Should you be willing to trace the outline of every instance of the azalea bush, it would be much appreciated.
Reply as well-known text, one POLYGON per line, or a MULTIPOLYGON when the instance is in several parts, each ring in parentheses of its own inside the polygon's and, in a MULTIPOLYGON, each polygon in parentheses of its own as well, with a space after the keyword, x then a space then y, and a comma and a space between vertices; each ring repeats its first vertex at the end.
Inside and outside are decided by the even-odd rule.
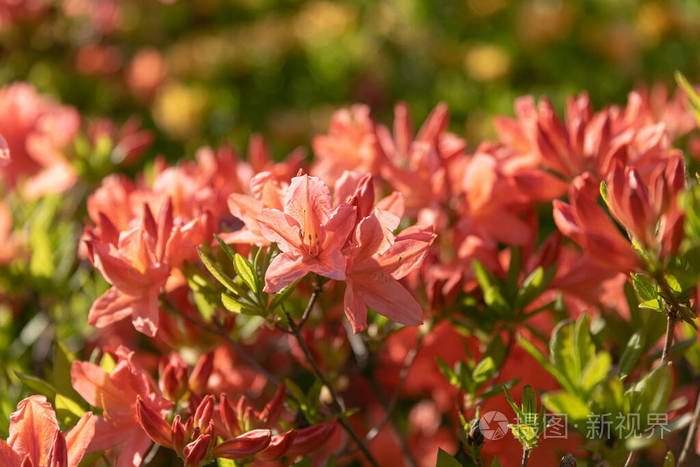
POLYGON ((271 8, 266 2, 24 1, 0 1, 0 42, 11 52, 0 69, 0 133, 0 467, 324 465, 503 466, 696 465, 700 455, 700 348, 697 330, 700 293, 700 98, 694 75, 669 77, 667 51, 681 70, 697 65, 697 47, 682 39, 692 35, 698 9, 692 2, 646 3, 639 11, 595 2, 466 2, 464 7, 355 2, 296 2, 300 8, 271 8), (464 23, 504 25, 505 37, 473 27, 481 42, 462 43, 464 23), (660 75, 665 81, 633 87, 635 79, 660 75), (550 73, 554 63, 571 71, 550 73), (591 92, 566 93, 590 84, 591 92), (373 104, 340 105, 351 99, 373 104))

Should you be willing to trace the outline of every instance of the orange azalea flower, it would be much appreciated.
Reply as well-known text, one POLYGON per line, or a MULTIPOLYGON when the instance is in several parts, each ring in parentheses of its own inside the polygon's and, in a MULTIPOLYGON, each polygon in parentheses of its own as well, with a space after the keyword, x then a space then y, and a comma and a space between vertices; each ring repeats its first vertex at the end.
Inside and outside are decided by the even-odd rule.
POLYGON ((596 203, 597 185, 589 174, 584 174, 574 180, 569 192, 570 206, 556 199, 553 203, 553 214, 555 223, 561 232, 583 247, 593 260, 603 267, 624 272, 637 270, 641 264, 640 259, 631 244, 620 232, 614 223, 596 203))
POLYGON ((328 188, 319 178, 302 175, 293 178, 284 196, 284 211, 273 209, 263 209, 258 219, 263 236, 270 242, 275 242, 282 252, 272 261, 266 274, 266 282, 265 291, 271 293, 278 291, 310 272, 336 280, 345 280, 346 261, 340 250, 354 226, 356 208, 344 203, 332 210, 332 199, 328 188))
POLYGON ((54 410, 44 396, 34 395, 20 401, 15 412, 10 415, 9 437, 7 443, 0 439, 0 464, 4 467, 77 467, 86 451, 95 433, 95 425, 96 419, 91 412, 86 412, 72 429, 68 431, 65 435, 60 431, 54 410))
POLYGON ((398 218, 378 208, 373 213, 361 220, 355 233, 355 245, 350 247, 344 303, 345 313, 356 334, 367 328, 366 320, 368 307, 392 320, 406 325, 415 326, 422 323, 422 309, 413 296, 398 281, 419 267, 435 237, 431 227, 411 227, 404 230, 387 246, 387 230, 394 230, 398 225, 398 218))
POLYGON ((88 362, 76 361, 72 363, 71 374, 73 387, 89 404, 102 409, 103 413, 97 420, 94 438, 89 447, 90 452, 115 448, 118 452, 116 466, 121 467, 139 467, 146 452, 151 447, 151 441, 139 424, 137 414, 137 398, 164 418, 172 405, 157 392, 156 385, 149 375, 134 362, 134 352, 120 346, 115 353, 118 360, 115 368, 109 374, 98 366, 88 362))

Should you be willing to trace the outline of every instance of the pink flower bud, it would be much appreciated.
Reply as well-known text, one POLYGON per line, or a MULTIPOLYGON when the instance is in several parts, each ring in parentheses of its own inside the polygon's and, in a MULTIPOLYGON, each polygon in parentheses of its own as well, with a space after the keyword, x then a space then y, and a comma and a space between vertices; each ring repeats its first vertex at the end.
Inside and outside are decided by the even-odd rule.
POLYGON ((207 428, 212 419, 212 417, 215 405, 215 399, 213 395, 207 395, 197 407, 194 417, 194 426, 198 428, 203 431, 207 428))
POLYGON ((221 419, 226 430, 225 434, 229 437, 233 437, 237 435, 240 429, 239 424, 238 415, 236 411, 226 395, 222 393, 220 396, 219 410, 221 419))
POLYGON ((183 394, 186 389, 187 377, 188 368, 177 354, 173 354, 166 362, 161 364, 159 383, 159 387, 162 393, 171 401, 177 401, 183 394))
POLYGON ((235 438, 222 442, 214 448, 214 456, 232 459, 242 458, 251 456, 263 450, 270 444, 271 438, 271 431, 268 429, 256 429, 243 434, 235 438))
POLYGON ((277 459, 285 454, 291 446, 297 435, 297 431, 293 430, 286 431, 287 432, 273 436, 269 444, 266 448, 256 455, 256 458, 260 460, 273 460, 277 459))
POLYGON ((257 416, 260 422, 264 424, 268 424, 274 421, 278 418, 283 406, 286 394, 286 388, 284 384, 280 384, 274 396, 257 416))
POLYGON ((149 437, 156 443, 165 447, 172 448, 171 432, 171 428, 161 415, 147 405, 139 394, 136 405, 138 422, 149 437))
POLYGON ((202 461, 207 457, 213 438, 211 434, 200 435, 195 441, 188 444, 183 450, 185 458, 185 467, 199 467, 202 461))
POLYGON ((297 431, 297 434, 292 445, 287 452, 289 454, 306 454, 320 447, 332 434, 336 426, 336 420, 334 419, 324 423, 311 426, 297 431))
POLYGON ((186 426, 182 423, 180 415, 176 415, 172 423, 171 428, 171 437, 173 449, 178 455, 182 455, 188 436, 186 426))
POLYGON ((214 356, 213 351, 201 356, 195 365, 189 377, 189 389, 196 394, 203 394, 206 390, 209 378, 213 370, 213 360, 214 356))

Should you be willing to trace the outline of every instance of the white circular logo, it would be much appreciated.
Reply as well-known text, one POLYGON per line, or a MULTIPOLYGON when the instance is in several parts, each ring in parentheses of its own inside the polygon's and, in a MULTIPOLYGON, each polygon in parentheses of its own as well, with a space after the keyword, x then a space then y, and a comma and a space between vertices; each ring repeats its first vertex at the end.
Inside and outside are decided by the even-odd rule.
POLYGON ((485 438, 489 440, 498 440, 504 437, 508 432, 508 420, 505 414, 498 411, 488 411, 480 417, 480 430, 485 438))

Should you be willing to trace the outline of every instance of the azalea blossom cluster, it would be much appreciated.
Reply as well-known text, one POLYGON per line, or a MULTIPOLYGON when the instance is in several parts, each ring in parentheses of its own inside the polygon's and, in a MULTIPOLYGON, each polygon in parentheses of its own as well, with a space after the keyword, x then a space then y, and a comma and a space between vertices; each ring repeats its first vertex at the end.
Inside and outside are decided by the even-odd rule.
MULTIPOLYGON (((406 104, 396 104, 392 127, 376 122, 367 106, 359 104, 333 113, 328 133, 314 137, 308 158, 302 148, 276 161, 260 135, 250 136, 246 158, 228 146, 199 148, 193 159, 169 165, 162 156, 133 178, 116 171, 138 160, 151 143, 151 136, 132 121, 120 128, 106 121, 82 122, 76 110, 57 103, 23 83, 0 89, 0 132, 4 136, 0 177, 10 204, 58 195, 83 197, 86 222, 75 248, 74 271, 97 271, 102 278, 84 319, 94 328, 78 357, 62 350, 65 381, 54 368, 54 382, 30 383, 36 393, 20 402, 10 419, 8 442, 0 442, 2 465, 76 466, 83 458, 126 467, 178 459, 186 466, 199 467, 223 458, 256 465, 288 465, 309 456, 317 464, 358 460, 369 465, 435 465, 437 452, 454 453, 455 461, 496 456, 506 466, 520 461, 553 466, 562 451, 580 455, 587 447, 581 439, 532 440, 514 429, 514 438, 486 443, 479 432, 480 413, 525 410, 533 386, 547 394, 562 389, 578 393, 568 398, 585 407, 594 390, 562 382, 562 373, 535 357, 573 319, 581 342, 588 334, 589 315, 604 322, 608 314, 630 324, 639 311, 629 299, 629 286, 647 309, 655 307, 670 325, 664 340, 650 332, 645 352, 662 349, 664 366, 674 340, 680 341, 695 324, 695 294, 700 274, 688 256, 693 252, 691 203, 695 160, 683 154, 698 124, 685 91, 669 96, 661 86, 631 92, 626 103, 595 111, 586 93, 570 97, 561 118, 548 99, 525 96, 516 100, 514 117, 496 117, 496 140, 472 144, 450 131, 448 107, 439 103, 416 132, 406 104), (502 392, 522 387, 522 410, 502 392), (88 155, 106 154, 98 165, 88 155)), ((0 203, 0 262, 32 261, 32 240, 13 227, 13 212, 0 203)), ((651 367, 639 350, 635 378, 651 367)), ((676 408, 680 420, 692 402, 676 408)))

